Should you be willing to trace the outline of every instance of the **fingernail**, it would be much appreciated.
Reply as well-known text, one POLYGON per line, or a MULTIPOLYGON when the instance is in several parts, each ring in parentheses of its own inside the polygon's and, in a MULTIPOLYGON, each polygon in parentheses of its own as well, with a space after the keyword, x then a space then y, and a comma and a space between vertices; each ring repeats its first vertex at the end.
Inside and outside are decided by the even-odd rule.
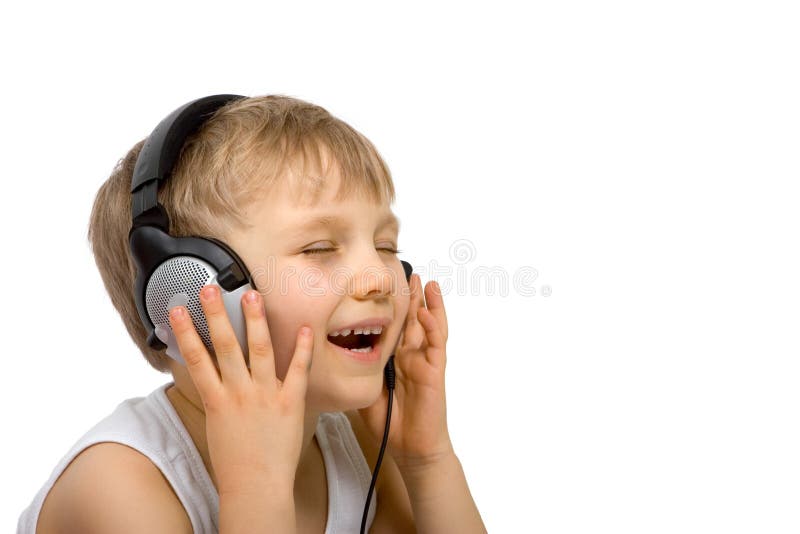
POLYGON ((246 300, 250 303, 256 303, 258 298, 258 293, 255 291, 249 291, 246 296, 246 300))
POLYGON ((216 296, 217 292, 217 288, 214 286, 205 286, 201 291, 201 295, 204 300, 210 301, 216 296))
POLYGON ((306 337, 310 336, 311 332, 311 329, 308 327, 302 327, 301 330, 301 335, 305 337, 306 337))
POLYGON ((170 310, 170 314, 173 319, 181 319, 185 316, 186 312, 185 308, 182 306, 175 306, 170 310))

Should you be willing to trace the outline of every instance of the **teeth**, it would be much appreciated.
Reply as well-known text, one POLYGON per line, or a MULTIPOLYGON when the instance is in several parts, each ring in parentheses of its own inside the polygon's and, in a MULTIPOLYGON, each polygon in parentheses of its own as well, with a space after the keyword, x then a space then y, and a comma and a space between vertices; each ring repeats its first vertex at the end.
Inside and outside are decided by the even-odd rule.
POLYGON ((354 330, 345 330, 333 332, 328 335, 335 336, 340 335, 345 336, 350 335, 351 332, 358 335, 367 334, 382 334, 382 327, 380 326, 370 328, 358 328, 354 330))
POLYGON ((362 349, 346 349, 354 352, 368 353, 372 351, 372 347, 366 347, 362 349))

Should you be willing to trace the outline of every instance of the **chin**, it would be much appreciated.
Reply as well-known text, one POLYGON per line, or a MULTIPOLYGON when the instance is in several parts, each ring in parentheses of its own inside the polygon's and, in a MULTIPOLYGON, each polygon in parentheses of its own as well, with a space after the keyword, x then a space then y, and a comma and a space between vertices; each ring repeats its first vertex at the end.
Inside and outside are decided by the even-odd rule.
POLYGON ((312 404, 320 411, 327 412, 356 410, 367 407, 378 401, 385 386, 383 374, 383 367, 381 367, 381 373, 372 375, 357 375, 345 376, 339 375, 333 379, 329 379, 313 393, 309 391, 308 403, 312 404))

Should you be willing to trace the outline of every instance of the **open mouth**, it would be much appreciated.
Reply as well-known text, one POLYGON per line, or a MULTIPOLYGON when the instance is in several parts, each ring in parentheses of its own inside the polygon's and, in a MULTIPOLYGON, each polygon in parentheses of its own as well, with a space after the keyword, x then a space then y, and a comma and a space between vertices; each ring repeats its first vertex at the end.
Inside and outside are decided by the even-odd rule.
POLYGON ((328 341, 338 346, 354 352, 358 352, 369 353, 378 343, 383 333, 377 334, 358 334, 351 332, 347 335, 327 336, 328 341))

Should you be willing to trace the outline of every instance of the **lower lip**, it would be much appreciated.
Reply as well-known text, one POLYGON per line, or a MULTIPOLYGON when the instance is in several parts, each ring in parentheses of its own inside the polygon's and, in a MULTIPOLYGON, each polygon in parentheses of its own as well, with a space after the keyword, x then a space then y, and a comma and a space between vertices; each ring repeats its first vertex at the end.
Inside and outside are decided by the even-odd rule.
POLYGON ((379 337, 377 343, 372 348, 371 352, 354 352, 334 344, 327 340, 328 343, 338 351, 358 361, 366 363, 372 363, 380 360, 380 351, 382 336, 379 337))

